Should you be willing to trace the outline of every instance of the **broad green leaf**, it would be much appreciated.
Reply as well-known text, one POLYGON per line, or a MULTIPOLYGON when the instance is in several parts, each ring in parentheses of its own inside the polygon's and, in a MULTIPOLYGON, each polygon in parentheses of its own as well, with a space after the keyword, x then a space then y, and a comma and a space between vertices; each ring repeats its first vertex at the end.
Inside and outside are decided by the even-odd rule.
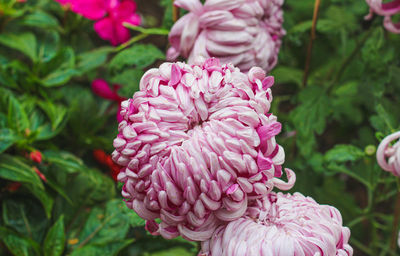
POLYGON ((116 255, 124 248, 130 244, 135 240, 133 239, 126 239, 128 240, 113 241, 113 242, 97 244, 96 243, 92 244, 86 245, 73 251, 70 255, 71 256, 112 256, 116 255))
POLYGON ((296 84, 300 86, 302 84, 303 76, 303 71, 299 69, 294 68, 290 67, 280 66, 272 70, 270 74, 276 78, 275 82, 279 84, 289 83, 291 82, 296 84))
POLYGON ((19 51, 23 53, 30 58, 33 62, 37 62, 37 48, 36 39, 34 35, 35 34, 30 33, 14 34, 9 34, 3 33, 1 34, 0 35, 0 44, 2 44, 8 47, 19 51))
POLYGON ((28 195, 23 196, 25 197, 14 197, 3 200, 2 205, 2 218, 3 222, 6 227, 11 228, 17 232, 37 242, 41 242, 44 238, 49 224, 49 220, 46 216, 44 211, 42 207, 38 202, 38 201, 28 195))
POLYGON ((142 70, 134 69, 128 69, 112 78, 113 83, 123 86, 119 89, 118 94, 124 97, 131 98, 134 93, 135 92, 139 90, 139 88, 140 80, 144 73, 142 70))
POLYGON ((24 184, 24 185, 41 203, 45 211, 46 215, 48 219, 51 217, 51 213, 53 208, 54 202, 53 198, 44 190, 41 188, 37 186, 27 183, 28 184, 24 184))
POLYGON ((73 173, 81 171, 83 171, 88 168, 86 167, 81 159, 77 157, 70 153, 63 151, 55 151, 47 150, 43 152, 43 154, 46 162, 50 163, 55 165, 62 170, 68 173, 73 173))
POLYGON ((49 230, 44 241, 43 247, 44 255, 47 256, 59 256, 63 254, 66 237, 65 239, 64 222, 64 217, 62 214, 59 218, 49 230))
POLYGON ((122 51, 115 56, 111 61, 108 67, 113 70, 119 70, 127 66, 134 66, 137 68, 144 68, 150 65, 155 61, 159 59, 164 59, 165 57, 164 53, 157 48, 153 45, 147 44, 136 44, 128 49, 122 51))
POLYGON ((61 105, 56 105, 54 104, 50 101, 45 102, 43 101, 39 101, 38 104, 41 108, 47 115, 51 121, 52 125, 52 129, 56 129, 64 119, 66 114, 67 114, 67 108, 61 105))
POLYGON ((25 130, 25 129, 29 127, 29 121, 26 113, 25 110, 21 104, 15 97, 11 96, 9 97, 8 116, 8 126, 13 129, 19 132, 21 132, 25 130))
POLYGON ((49 74, 49 75, 42 79, 41 83, 42 81, 43 86, 47 87, 51 87, 58 86, 62 85, 69 81, 72 77, 79 74, 79 72, 74 69, 60 69, 62 70, 53 71, 55 72, 49 74))
POLYGON ((309 86, 300 93, 299 97, 301 104, 295 109, 294 109, 290 115, 292 122, 296 129, 297 133, 297 144, 301 153, 305 156, 310 155, 315 144, 315 134, 320 134, 324 131, 329 113, 330 113, 330 100, 327 96, 322 88, 314 86, 309 86))
POLYGON ((364 151, 355 146, 351 145, 335 145, 335 147, 334 148, 329 150, 325 155, 325 161, 332 162, 338 162, 338 163, 350 161, 356 161, 360 159, 365 156, 365 155, 364 151))
POLYGON ((114 49, 111 47, 101 47, 103 48, 96 49, 92 51, 86 52, 79 55, 78 56, 77 70, 82 74, 83 74, 100 66, 104 64, 107 60, 108 54, 114 49))
POLYGON ((0 227, 0 239, 5 245, 10 252, 15 256, 31 256, 40 255, 36 252, 38 251, 39 245, 30 239, 23 237, 19 235, 15 232, 10 229, 8 229, 4 227, 0 227))
POLYGON ((14 132, 10 129, 6 128, 2 128, 1 130, 0 128, 0 153, 4 152, 6 150, 11 146, 18 140, 17 136, 15 136, 14 132))
POLYGON ((45 12, 40 10, 36 10, 36 11, 32 13, 25 16, 24 17, 21 22, 24 25, 35 27, 46 28, 57 28, 59 24, 58 23, 57 19, 51 15, 45 12))
POLYGON ((27 165, 16 157, 8 155, 2 154, 0 157, 0 176, 1 178, 18 182, 23 182, 30 183, 43 189, 43 184, 38 176, 31 167, 27 165))
POLYGON ((118 199, 107 202, 105 209, 97 208, 93 208, 86 223, 79 236, 79 241, 87 241, 87 243, 91 243, 104 244, 114 241, 118 241, 123 239, 127 233, 130 225, 127 225, 131 220, 128 214, 122 212, 123 207, 126 207, 123 201, 118 199))

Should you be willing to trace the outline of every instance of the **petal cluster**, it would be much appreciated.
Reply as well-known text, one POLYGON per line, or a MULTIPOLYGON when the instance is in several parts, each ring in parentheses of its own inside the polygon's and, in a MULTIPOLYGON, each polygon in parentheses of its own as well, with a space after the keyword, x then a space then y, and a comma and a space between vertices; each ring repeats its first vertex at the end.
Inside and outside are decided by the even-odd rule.
POLYGON ((353 249, 348 243, 350 235, 350 230, 346 227, 342 227, 342 220, 340 212, 336 208, 326 205, 320 205, 311 198, 298 193, 292 195, 272 192, 266 197, 262 199, 254 201, 249 207, 245 216, 240 218, 225 225, 218 227, 210 240, 202 243, 202 249, 199 256, 252 256, 257 255, 262 256, 266 255, 271 256, 332 256, 336 255, 345 256, 353 255, 353 249))
POLYGON ((400 131, 392 134, 383 139, 378 148, 376 154, 378 163, 383 170, 390 172, 396 176, 400 178, 400 131))
POLYGON ((122 193, 128 206, 133 209, 143 218, 147 220, 146 228, 153 234, 160 234, 167 239, 180 235, 189 240, 203 241, 209 239, 218 224, 237 219, 246 212, 249 200, 265 197, 275 187, 282 189, 290 189, 295 181, 295 174, 290 169, 285 169, 289 182, 280 181, 284 159, 284 149, 276 143, 275 136, 281 131, 281 125, 275 116, 268 112, 272 99, 271 88, 274 78, 265 76, 265 72, 260 68, 252 68, 246 75, 230 64, 222 66, 217 59, 209 59, 193 65, 182 63, 164 63, 157 69, 152 69, 145 73, 140 82, 140 91, 135 93, 132 99, 122 102, 121 115, 123 119, 118 126, 119 133, 113 144, 115 149, 112 155, 115 162, 124 167, 118 177, 124 184, 122 193), (157 224, 156 219, 161 219, 161 223, 157 224))
POLYGON ((167 57, 171 60, 175 60, 179 54, 188 59, 188 63, 193 63, 198 55, 206 58, 213 57, 218 57, 222 63, 231 63, 238 67, 245 72, 254 66, 258 66, 267 71, 271 70, 277 63, 277 58, 281 43, 281 37, 286 33, 282 27, 283 19, 282 5, 284 0, 206 0, 204 5, 198 0, 175 0, 175 5, 190 12, 185 15, 175 23, 169 35, 169 40, 172 47, 168 50, 167 57))
POLYGON ((130 37, 130 31, 122 23, 128 23, 135 26, 141 24, 141 17, 136 13, 136 3, 132 0, 55 0, 63 5, 70 5, 71 10, 83 16, 88 19, 97 20, 94 25, 94 29, 102 39, 110 41, 112 45, 117 45, 128 41, 130 37))
POLYGON ((370 14, 366 16, 366 19, 371 19, 374 13, 375 13, 379 15, 384 16, 384 27, 389 31, 393 33, 397 33, 400 34, 400 22, 396 23, 392 21, 392 16, 398 14, 400 15, 400 0, 394 0, 388 1, 384 3, 383 0, 366 0, 367 3, 370 7, 370 14))

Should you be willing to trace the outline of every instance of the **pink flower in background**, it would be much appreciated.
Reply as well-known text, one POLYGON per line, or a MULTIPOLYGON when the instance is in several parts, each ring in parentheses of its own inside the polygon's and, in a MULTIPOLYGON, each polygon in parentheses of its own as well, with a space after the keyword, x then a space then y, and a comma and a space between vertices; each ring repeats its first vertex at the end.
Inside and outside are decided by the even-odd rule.
POLYGON ((320 205, 311 198, 298 193, 293 194, 271 193, 266 197, 250 204, 245 216, 222 226, 218 227, 210 240, 202 243, 202 249, 199 256, 293 256, 301 255, 306 256, 348 256, 353 255, 353 248, 348 244, 350 236, 350 230, 346 227, 342 227, 342 218, 340 213, 336 208, 326 205, 320 205))
POLYGON ((172 47, 168 50, 167 57, 170 60, 174 60, 180 55, 188 59, 188 63, 193 63, 197 56, 201 56, 206 58, 213 57, 218 57, 222 63, 231 63, 240 68, 243 72, 247 72, 252 66, 258 66, 267 71, 271 70, 277 63, 277 58, 281 43, 281 37, 286 33, 282 27, 283 19, 282 5, 284 0, 206 0, 203 6, 199 0, 175 0, 175 5, 189 11, 189 13, 185 15, 176 22, 169 35, 169 40, 172 47))
POLYGON ((125 42, 129 40, 130 36, 130 32, 128 28, 124 27, 123 23, 128 23, 136 26, 141 23, 141 19, 139 15, 135 13, 136 9, 136 3, 131 0, 123 0, 120 2, 115 0, 111 0, 108 9, 108 15, 104 18, 98 21, 94 25, 94 29, 102 39, 110 41, 113 46, 118 45, 125 42))
POLYGON ((55 0, 63 5, 70 4, 72 11, 77 13, 88 19, 97 20, 94 25, 94 29, 102 39, 110 41, 112 45, 118 45, 129 40, 130 36, 130 32, 128 28, 124 27, 123 23, 128 23, 135 26, 141 24, 141 19, 139 15, 135 13, 137 8, 136 3, 132 0, 55 0))
POLYGON ((119 133, 113 144, 115 149, 112 155, 115 162, 124 167, 118 176, 119 181, 124 183, 122 194, 126 199, 127 206, 135 210, 139 216, 147 220, 146 228, 153 234, 159 234, 166 238, 173 238, 180 235, 189 240, 203 241, 209 239, 217 225, 241 217, 245 212, 249 201, 265 196, 275 187, 286 190, 294 186, 295 176, 292 170, 285 169, 289 182, 280 181, 284 159, 284 149, 276 143, 275 137, 282 129, 275 116, 268 112, 272 101, 271 87, 274 81, 272 77, 266 77, 262 68, 251 68, 247 75, 241 72, 231 64, 221 65, 218 59, 209 59, 194 65, 182 63, 164 63, 157 69, 152 69, 146 72, 140 81, 140 91, 136 92, 132 99, 122 102, 121 114, 123 118, 118 127, 119 133), (154 221, 158 218, 162 219, 160 225, 154 221))
POLYGON ((127 99, 123 97, 122 97, 117 94, 117 92, 120 87, 120 85, 115 84, 112 89, 111 89, 106 81, 102 79, 97 79, 92 82, 92 91, 99 96, 105 99, 106 99, 117 102, 119 107, 118 110, 117 114, 117 118, 118 122, 122 122, 122 118, 120 114, 121 106, 121 102, 127 99))
POLYGON ((400 0, 393 0, 389 2, 383 3, 383 0, 366 0, 367 3, 370 7, 370 11, 369 15, 366 16, 366 19, 371 19, 374 13, 378 14, 379 15, 384 16, 384 27, 389 31, 395 33, 400 33, 400 22, 396 23, 393 22, 392 17, 393 15, 398 14, 400 15, 400 0))
POLYGON ((378 163, 383 170, 390 172, 399 178, 400 176, 400 131, 392 134, 383 139, 378 148, 376 154, 378 163), (393 146, 391 144, 394 142, 393 146))

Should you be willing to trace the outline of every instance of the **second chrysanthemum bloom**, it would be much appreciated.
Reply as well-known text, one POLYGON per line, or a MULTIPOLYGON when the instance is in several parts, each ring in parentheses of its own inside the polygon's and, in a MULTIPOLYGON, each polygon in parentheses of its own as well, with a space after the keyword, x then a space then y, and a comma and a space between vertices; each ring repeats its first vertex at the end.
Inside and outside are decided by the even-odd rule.
POLYGON ((169 36, 171 47, 168 51, 168 58, 171 60, 177 59, 178 55, 188 58, 188 63, 193 63, 196 57, 201 56, 206 58, 213 57, 218 57, 222 63, 231 63, 238 67, 245 72, 254 66, 258 66, 267 71, 271 70, 277 64, 277 58, 281 43, 281 37, 286 33, 282 27, 283 19, 282 5, 284 0, 207 0, 204 5, 198 0, 176 0, 175 5, 189 11, 189 13, 182 17, 173 27, 169 36))

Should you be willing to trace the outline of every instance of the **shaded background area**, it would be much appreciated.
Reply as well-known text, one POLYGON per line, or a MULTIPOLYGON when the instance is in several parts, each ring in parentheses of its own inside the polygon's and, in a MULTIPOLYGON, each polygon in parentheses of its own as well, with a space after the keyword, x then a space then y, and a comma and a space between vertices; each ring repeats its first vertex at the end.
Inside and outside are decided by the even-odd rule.
MULTIPOLYGON (((97 36, 93 29, 93 22, 61 8, 59 4, 51 0, 19 2, 3 0, 0 4, 0 121, 0 255, 130 255, 134 256, 196 255, 199 245, 179 239, 169 241, 148 235, 144 229, 144 221, 125 206, 120 195, 121 185, 113 180, 118 169, 108 160, 117 131, 116 113, 119 103, 96 96, 91 89, 92 80, 102 78, 113 88, 114 83, 120 85, 119 96, 129 98, 138 88, 140 78, 148 68, 159 66, 164 60, 168 42, 166 35, 152 35, 122 47, 112 47, 97 36), (41 159, 32 157, 31 152, 41 151, 41 159)), ((284 127, 277 141, 286 149, 286 166, 297 173, 297 183, 291 192, 298 191, 315 199, 320 203, 333 205, 341 211, 345 225, 352 229, 351 245, 355 248, 355 255, 397 255, 389 249, 392 236, 394 203, 398 187, 396 178, 378 168, 375 158, 376 147, 382 138, 400 128, 400 36, 386 32, 382 26, 383 18, 378 16, 369 21, 363 20, 369 9, 364 0, 338 0, 322 1, 311 60, 308 84, 303 84, 304 68, 312 23, 314 0, 286 0, 284 5, 286 34, 279 56, 279 63, 271 73, 275 78, 276 83, 273 88, 274 101, 271 110, 284 127)), ((138 0, 137 5, 146 27, 158 27, 164 32, 172 27, 171 0, 138 0)), ((140 32, 132 31, 132 38, 140 36, 140 32)))

